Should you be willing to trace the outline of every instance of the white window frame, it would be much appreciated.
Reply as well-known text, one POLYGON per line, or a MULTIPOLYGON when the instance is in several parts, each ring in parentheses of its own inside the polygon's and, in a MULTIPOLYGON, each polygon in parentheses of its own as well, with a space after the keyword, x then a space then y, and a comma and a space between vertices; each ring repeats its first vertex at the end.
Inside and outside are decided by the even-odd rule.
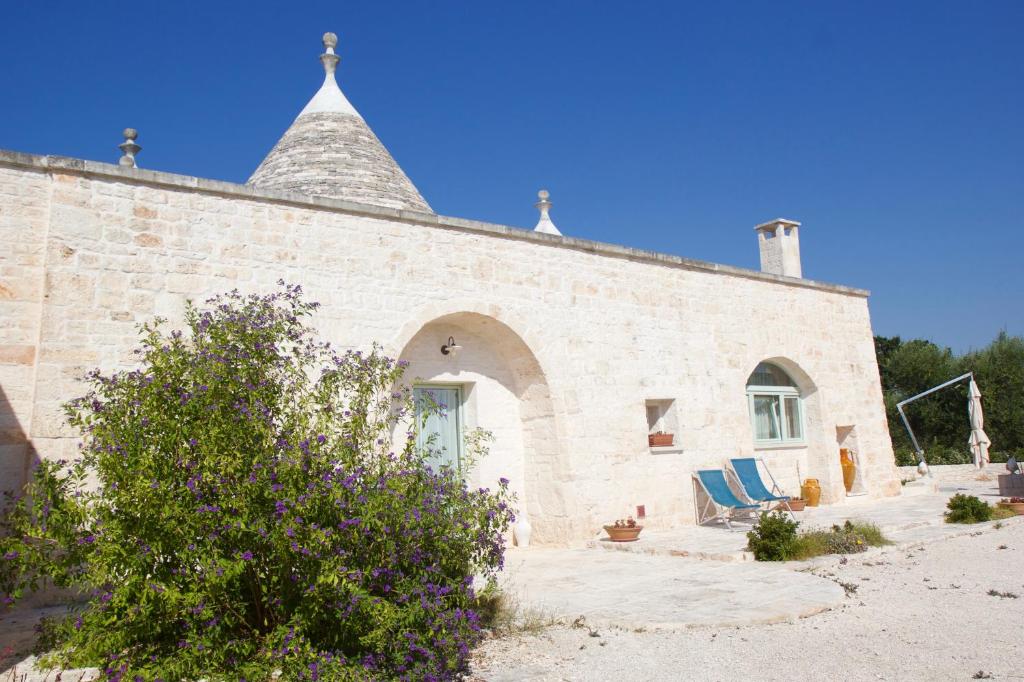
POLYGON ((798 389, 794 387, 776 386, 761 386, 751 385, 747 387, 748 408, 755 446, 797 446, 806 444, 806 428, 803 401, 798 389), (780 411, 779 437, 766 439, 758 438, 755 409, 755 400, 758 396, 778 398, 780 411), (786 397, 791 398, 795 397, 798 412, 797 421, 800 427, 801 436, 795 438, 790 435, 787 402, 786 397))

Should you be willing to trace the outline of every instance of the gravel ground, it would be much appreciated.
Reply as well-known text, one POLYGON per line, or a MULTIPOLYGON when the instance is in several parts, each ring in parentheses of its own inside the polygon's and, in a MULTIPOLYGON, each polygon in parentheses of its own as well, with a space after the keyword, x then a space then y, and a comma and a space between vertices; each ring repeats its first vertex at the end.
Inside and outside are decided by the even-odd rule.
POLYGON ((564 625, 550 627, 537 634, 522 634, 489 640, 475 652, 472 679, 499 682, 527 680, 796 680, 919 680, 1024 679, 1021 639, 1024 616, 1024 524, 1010 524, 912 549, 892 550, 879 554, 836 561, 814 569, 816 573, 845 584, 848 597, 843 607, 790 623, 721 629, 699 628, 674 633, 564 625))

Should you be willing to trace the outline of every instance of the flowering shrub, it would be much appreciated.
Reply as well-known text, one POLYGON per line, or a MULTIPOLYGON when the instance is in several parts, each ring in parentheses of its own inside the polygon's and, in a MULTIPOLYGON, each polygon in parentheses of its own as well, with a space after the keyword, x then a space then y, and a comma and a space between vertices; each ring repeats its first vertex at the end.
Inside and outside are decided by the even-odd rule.
POLYGON ((82 458, 73 464, 43 462, 28 490, 4 518, 0 542, 0 590, 8 603, 44 580, 83 591, 89 602, 56 626, 58 648, 44 663, 100 666, 112 680, 266 680, 279 669, 284 679, 452 679, 466 668, 469 649, 481 638, 472 585, 474 576, 492 577, 503 565, 503 536, 512 520, 505 480, 497 492, 468 489, 456 470, 430 471, 411 437, 395 452, 390 433, 411 420, 411 391, 400 384, 404 366, 378 353, 338 352, 315 340, 305 321, 317 304, 305 302, 298 286, 265 296, 222 295, 186 310, 186 332, 162 333, 160 320, 142 327, 139 370, 108 375, 90 373, 90 393, 68 405, 69 420, 84 433, 82 458))

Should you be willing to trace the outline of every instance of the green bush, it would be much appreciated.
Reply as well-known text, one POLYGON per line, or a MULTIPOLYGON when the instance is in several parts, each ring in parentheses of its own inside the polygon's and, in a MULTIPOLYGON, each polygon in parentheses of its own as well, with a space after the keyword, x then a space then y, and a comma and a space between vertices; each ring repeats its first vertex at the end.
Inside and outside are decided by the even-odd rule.
POLYGON ((797 545, 797 529, 800 524, 781 511, 771 513, 765 512, 761 514, 758 524, 747 534, 748 542, 748 550, 752 552, 756 561, 785 561, 793 558, 797 545))
POLYGON ((779 510, 773 514, 762 513, 759 523, 748 533, 748 548, 758 561, 806 560, 815 557, 830 554, 846 554, 863 552, 870 546, 882 546, 891 544, 878 527, 869 523, 846 521, 842 526, 833 525, 830 530, 811 530, 798 533, 798 523, 779 510))
POLYGON ((271 295, 244 297, 235 292, 186 309, 187 332, 162 333, 159 322, 143 326, 139 369, 107 375, 90 373, 91 392, 68 405, 69 421, 83 432, 82 458, 74 464, 43 463, 28 491, 5 516, 0 534, 0 589, 8 603, 44 580, 82 590, 89 602, 56 627, 58 650, 43 663, 100 666, 111 680, 267 680, 278 669, 284 679, 454 679, 466 669, 469 650, 482 636, 472 585, 474 576, 493 576, 503 563, 503 537, 511 520, 506 480, 497 492, 467 489, 459 472, 447 468, 431 471, 404 431, 412 418, 411 392, 400 384, 404 365, 375 352, 338 354, 316 340, 304 322, 317 306, 303 301, 298 286, 271 295), (391 433, 402 432, 405 447, 392 449, 391 433))
POLYGON ((961 523, 965 524, 989 521, 992 517, 993 510, 991 506, 974 496, 955 494, 947 503, 948 510, 945 514, 945 522, 950 523, 961 523))
POLYGON ((798 537, 796 546, 792 559, 803 560, 827 554, 847 554, 863 552, 869 547, 892 544, 875 524, 846 520, 842 526, 833 525, 830 530, 812 530, 802 533, 798 537))
MULTIPOLYGON (((932 443, 924 446, 926 462, 930 465, 940 465, 973 464, 973 454, 967 446, 959 447, 953 447, 932 443)), ((994 464, 1007 462, 1009 457, 1013 456, 1019 461, 1024 461, 1024 449, 1000 449, 989 451, 989 461, 994 464)), ((918 459, 912 448, 908 446, 894 446, 895 457, 897 466, 910 466, 918 464, 918 459)))

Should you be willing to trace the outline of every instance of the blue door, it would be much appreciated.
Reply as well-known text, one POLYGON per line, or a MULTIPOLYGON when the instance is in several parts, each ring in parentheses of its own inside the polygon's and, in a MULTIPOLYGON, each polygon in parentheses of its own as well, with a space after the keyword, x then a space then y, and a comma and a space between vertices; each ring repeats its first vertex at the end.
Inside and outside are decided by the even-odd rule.
POLYGON ((461 409, 462 401, 462 390, 457 387, 422 386, 413 388, 416 410, 417 438, 417 447, 430 453, 428 461, 432 467, 448 464, 456 469, 460 466, 462 441, 461 409), (432 413, 431 401, 436 405, 437 411, 432 413))

